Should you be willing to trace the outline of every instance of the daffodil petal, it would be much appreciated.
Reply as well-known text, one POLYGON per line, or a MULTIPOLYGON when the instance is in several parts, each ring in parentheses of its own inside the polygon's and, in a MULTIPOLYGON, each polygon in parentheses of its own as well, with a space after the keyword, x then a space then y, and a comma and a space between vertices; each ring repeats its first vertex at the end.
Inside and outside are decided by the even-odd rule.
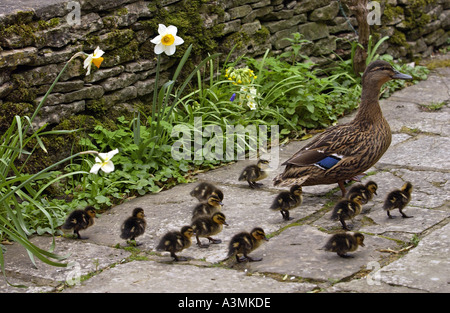
POLYGON ((159 35, 157 36, 153 39, 150 41, 154 44, 158 44, 161 43, 162 37, 162 35, 159 35))
POLYGON ((102 164, 101 168, 105 173, 109 173, 113 171, 114 171, 114 166, 113 162, 109 161, 102 164))
POLYGON ((117 149, 115 149, 107 153, 108 157, 108 159, 114 158, 112 157, 117 154, 118 152, 119 154, 119 150, 117 149))
POLYGON ((181 37, 175 36, 175 39, 174 44, 176 45, 180 45, 184 43, 184 41, 181 37))
POLYGON ((88 68, 92 62, 93 57, 92 54, 89 54, 85 60, 84 61, 84 69, 88 68))
POLYGON ((94 52, 94 58, 98 58, 102 57, 102 55, 106 52, 102 51, 99 47, 97 47, 94 52))
POLYGON ((163 35, 167 33, 167 27, 164 25, 163 24, 159 24, 158 27, 158 33, 161 35, 163 35))
POLYGON ((176 50, 176 46, 174 45, 169 45, 171 46, 166 46, 165 53, 169 56, 170 56, 174 54, 176 50))
POLYGON ((160 43, 156 45, 155 45, 154 49, 154 53, 158 55, 164 52, 165 51, 164 49, 164 45, 160 43))
POLYGON ((91 172, 89 173, 98 174, 99 169, 100 171, 101 165, 99 163, 95 163, 92 167, 90 171, 91 172))
POLYGON ((174 36, 176 36, 177 32, 177 27, 172 25, 171 25, 166 28, 166 32, 172 34, 174 36))

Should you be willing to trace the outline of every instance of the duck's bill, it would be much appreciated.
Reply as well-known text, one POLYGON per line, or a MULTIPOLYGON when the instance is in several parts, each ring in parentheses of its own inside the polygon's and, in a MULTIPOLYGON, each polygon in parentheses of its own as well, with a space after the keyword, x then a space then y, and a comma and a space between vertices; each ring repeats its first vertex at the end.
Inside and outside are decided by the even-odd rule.
POLYGON ((409 75, 401 73, 397 71, 396 70, 394 76, 391 77, 394 79, 410 80, 414 78, 413 77, 409 75))

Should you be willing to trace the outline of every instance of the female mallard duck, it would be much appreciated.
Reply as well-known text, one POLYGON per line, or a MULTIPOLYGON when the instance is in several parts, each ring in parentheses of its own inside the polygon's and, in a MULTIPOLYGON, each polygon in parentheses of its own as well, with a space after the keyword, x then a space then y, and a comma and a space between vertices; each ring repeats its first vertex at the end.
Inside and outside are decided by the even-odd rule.
MULTIPOLYGON (((136 237, 141 236, 145 232, 146 226, 145 214, 143 208, 135 208, 132 213, 132 216, 128 217, 123 223, 121 227, 121 233, 120 237, 130 243, 134 242, 136 237)), ((136 245, 140 245, 138 242, 136 245)))
POLYGON ((365 184, 365 185, 361 184, 357 184, 351 187, 351 188, 348 193, 349 198, 352 193, 356 193, 362 196, 362 204, 365 204, 372 199, 374 194, 377 195, 376 190, 377 192, 378 186, 374 181, 370 181, 365 184))
POLYGON ((375 164, 387 150, 391 142, 391 133, 389 125, 383 116, 378 100, 380 91, 382 85, 392 79, 411 79, 413 77, 397 72, 387 61, 377 60, 368 65, 362 77, 362 93, 360 107, 353 121, 349 123, 330 127, 281 165, 286 165, 285 171, 274 179, 274 185, 284 186, 297 185, 309 186, 313 185, 338 183, 344 197, 346 192, 344 184, 345 180, 351 180, 361 174, 375 164))
POLYGON ((96 209, 92 206, 88 206, 83 210, 76 210, 71 213, 67 218, 65 222, 62 226, 62 229, 69 230, 73 230, 73 232, 77 237, 79 239, 89 239, 86 237, 81 237, 78 231, 86 229, 94 224, 94 218, 96 218, 96 209))
POLYGON ((352 252, 357 250, 358 246, 364 246, 364 236, 360 233, 337 233, 332 236, 328 241, 324 247, 325 250, 331 252, 335 252, 341 257, 345 258, 349 258, 354 257, 347 254, 347 252, 352 252))
POLYGON ((190 193, 190 195, 198 199, 200 202, 207 201, 208 197, 214 194, 218 196, 221 202, 224 198, 224 195, 222 191, 211 183, 203 182, 197 185, 190 193))
POLYGON ((205 248, 209 247, 209 244, 202 244, 199 237, 206 237, 209 241, 209 242, 214 244, 218 244, 222 242, 220 239, 213 239, 211 236, 215 235, 221 232, 223 228, 223 225, 228 225, 226 222, 226 218, 224 214, 220 212, 216 212, 211 216, 201 216, 194 220, 191 225, 196 235, 197 243, 200 248, 205 248))
POLYGON ((269 161, 261 159, 257 162, 256 166, 255 164, 245 167, 238 179, 240 181, 247 181, 250 187, 250 188, 254 189, 255 187, 259 188, 263 184, 261 183, 256 183, 256 181, 262 180, 268 176, 267 172, 264 170, 269 163, 269 161))
POLYGON ((222 207, 223 204, 220 199, 216 194, 211 194, 208 198, 207 202, 196 205, 194 209, 193 210, 192 221, 196 219, 198 217, 202 215, 206 215, 211 216, 215 213, 220 211, 222 207))
POLYGON ((290 210, 301 205, 303 199, 302 192, 302 186, 293 185, 289 191, 284 191, 279 193, 275 198, 270 208, 273 210, 280 210, 281 213, 284 220, 290 220, 289 211, 290 210))
POLYGON ((255 227, 250 233, 244 232, 239 233, 233 236, 229 244, 229 248, 228 257, 236 256, 237 262, 242 262, 247 260, 250 262, 262 261, 262 258, 252 258, 247 255, 253 251, 260 246, 263 241, 268 241, 268 240, 263 229, 259 227, 255 227), (243 255, 240 258, 239 255, 243 255))
POLYGON ((345 222, 346 219, 352 219, 361 212, 362 208, 361 204, 362 200, 362 196, 356 193, 350 194, 348 199, 344 199, 338 202, 335 206, 331 215, 331 219, 335 220, 339 219, 341 223, 344 230, 349 230, 345 222))
POLYGON ((398 208, 403 218, 410 218, 414 216, 409 216, 404 213, 403 210, 411 199, 411 194, 413 188, 411 182, 406 182, 401 188, 400 190, 394 190, 388 194, 385 200, 383 208, 387 211, 388 218, 394 218, 390 213, 391 210, 398 208))
POLYGON ((156 249, 158 251, 165 251, 170 252, 171 257, 176 261, 186 261, 187 258, 175 255, 176 253, 181 251, 191 246, 191 238, 194 234, 193 228, 189 226, 183 226, 180 231, 172 231, 165 234, 161 239, 156 249))

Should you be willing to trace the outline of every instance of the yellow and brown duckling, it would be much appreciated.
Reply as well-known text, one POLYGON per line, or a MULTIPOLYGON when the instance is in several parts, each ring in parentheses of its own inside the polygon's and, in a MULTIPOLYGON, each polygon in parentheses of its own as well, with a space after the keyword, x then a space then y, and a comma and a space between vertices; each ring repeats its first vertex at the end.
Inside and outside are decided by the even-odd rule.
POLYGON ((96 218, 96 209, 92 206, 88 206, 83 210, 76 210, 70 213, 62 227, 63 230, 73 230, 73 232, 77 237, 79 239, 89 239, 86 237, 82 237, 79 233, 80 230, 84 230, 93 225, 94 223, 94 218, 96 218))
POLYGON ((269 241, 263 229, 259 227, 255 227, 250 233, 246 232, 242 232, 237 234, 233 236, 229 244, 228 258, 234 256, 236 257, 237 262, 242 262, 247 260, 250 262, 262 261, 262 258, 253 258, 247 255, 253 251, 261 245, 263 241, 269 241))
POLYGON ((216 235, 223 230, 223 225, 228 226, 225 215, 221 212, 217 212, 210 216, 201 216, 197 218, 193 221, 191 225, 195 233, 198 246, 201 248, 205 248, 209 247, 209 244, 202 244, 199 238, 204 237, 208 239, 210 243, 214 244, 218 244, 222 242, 220 239, 215 239, 211 237, 216 235))
POLYGON ((336 252, 340 257, 347 258, 352 258, 353 256, 347 254, 347 252, 352 252, 357 250, 358 246, 364 247, 364 236, 360 233, 338 233, 333 235, 328 241, 324 247, 324 250, 331 252, 336 252))
POLYGON ((340 221, 344 230, 349 230, 344 220, 352 219, 356 216, 361 213, 362 207, 362 196, 356 193, 352 193, 354 194, 350 194, 348 199, 344 199, 338 202, 335 206, 331 215, 331 219, 340 221))
POLYGON ((294 208, 300 206, 303 200, 302 191, 302 186, 293 185, 289 191, 284 191, 278 194, 274 200, 270 208, 273 210, 279 210, 281 213, 284 220, 290 220, 289 211, 294 208))
POLYGON ((394 190, 388 194, 385 200, 384 204, 383 209, 387 211, 388 218, 395 218, 389 212, 394 209, 398 209, 401 214, 403 218, 410 218, 414 216, 409 216, 404 213, 403 210, 410 201, 413 187, 410 182, 406 182, 399 190, 394 190))
POLYGON ((372 200, 374 194, 377 195, 378 184, 373 181, 368 181, 365 185, 361 184, 357 184, 351 187, 351 188, 348 193, 347 197, 349 197, 352 193, 356 193, 361 195, 362 204, 365 204, 372 200))
POLYGON ((216 194, 213 194, 208 197, 207 202, 196 205, 194 209, 193 210, 192 217, 192 221, 199 217, 200 216, 204 215, 211 216, 215 213, 221 211, 222 206, 223 204, 220 199, 216 194))
POLYGON ((141 245, 135 242, 136 237, 141 236, 145 231, 147 223, 146 223, 144 210, 141 208, 135 208, 132 213, 132 216, 128 217, 123 223, 121 227, 121 233, 120 238, 127 240, 128 243, 132 243, 137 245, 141 245))
POLYGON ((330 127, 324 132, 316 137, 281 165, 286 165, 285 170, 274 179, 274 185, 284 186, 299 185, 307 186, 338 183, 344 198, 346 191, 344 182, 355 178, 371 167, 379 160, 391 144, 391 132, 389 124, 383 116, 379 103, 379 96, 382 85, 393 79, 413 79, 410 75, 399 73, 387 61, 377 60, 368 65, 362 77, 362 89, 361 100, 358 111, 354 119, 349 123, 330 127))
POLYGON ((261 180, 267 177, 268 173, 264 170, 268 167, 269 161, 263 159, 259 159, 261 160, 258 160, 257 164, 250 165, 244 168, 244 169, 240 175, 238 180, 241 181, 247 181, 247 182, 252 189, 261 187, 263 183, 257 183, 257 181, 261 180))
POLYGON ((222 191, 214 185, 210 183, 206 182, 200 182, 190 193, 190 195, 196 198, 201 202, 207 201, 209 197, 210 196, 214 194, 219 197, 220 201, 223 201, 224 197, 224 195, 222 191))
POLYGON ((192 242, 191 239, 194 234, 194 229, 190 226, 183 226, 180 231, 172 231, 165 234, 160 241, 156 249, 158 251, 165 251, 170 252, 171 257, 176 261, 185 261, 188 259, 182 256, 178 256, 175 254, 181 251, 190 247, 192 242))

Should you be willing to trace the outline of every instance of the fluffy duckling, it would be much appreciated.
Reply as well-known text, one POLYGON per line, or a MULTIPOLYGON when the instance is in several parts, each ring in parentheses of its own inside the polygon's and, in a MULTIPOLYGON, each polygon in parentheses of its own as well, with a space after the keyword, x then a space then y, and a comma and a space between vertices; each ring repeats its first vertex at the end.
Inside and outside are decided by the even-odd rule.
MULTIPOLYGON (((145 231, 146 227, 146 223, 144 210, 141 208, 135 208, 132 213, 132 215, 124 221, 121 227, 121 233, 120 237, 128 242, 135 241, 135 238, 142 235, 145 231)), ((136 245, 140 245, 138 242, 136 245)))
POLYGON ((81 237, 78 231, 86 229, 94 224, 94 218, 96 218, 96 209, 92 206, 88 206, 83 210, 76 210, 70 213, 65 222, 62 226, 62 229, 67 230, 73 230, 73 233, 76 234, 78 239, 88 239, 88 237, 81 237))
POLYGON ((165 251, 170 252, 171 257, 176 261, 185 261, 188 259, 181 256, 177 256, 176 253, 181 251, 190 247, 192 242, 191 238, 194 234, 194 229, 190 226, 183 226, 180 231, 172 231, 165 234, 156 248, 157 251, 165 251))
POLYGON ((228 257, 236 256, 237 262, 242 262, 247 260, 250 262, 262 261, 262 258, 252 258, 247 255, 253 251, 260 246, 263 241, 268 241, 268 240, 263 229, 259 227, 255 227, 250 233, 246 232, 242 232, 237 234, 233 236, 229 244, 229 248, 228 257), (243 255, 240 258, 239 255, 243 255))
POLYGON ((349 219, 353 219, 356 215, 360 214, 362 207, 362 196, 356 193, 350 194, 348 199, 344 199, 338 202, 335 206, 332 213, 331 219, 337 220, 338 218, 341 223, 344 230, 349 230, 345 222, 345 220, 349 219))
POLYGON ((218 196, 214 194, 213 194, 208 197, 208 198, 207 202, 198 204, 193 210, 192 221, 202 215, 206 215, 211 216, 215 213, 220 211, 222 207, 223 204, 218 196))
POLYGON ((367 203, 372 199, 374 194, 377 195, 376 190, 377 192, 378 186, 374 181, 370 181, 365 184, 365 185, 361 184, 357 184, 351 187, 348 194, 349 195, 353 193, 361 194, 362 198, 362 204, 366 204, 367 203))
POLYGON ((209 247, 209 244, 202 244, 199 237, 206 237, 209 241, 209 243, 218 244, 222 242, 220 239, 213 239, 211 236, 218 234, 222 231, 224 225, 229 226, 226 222, 226 218, 224 214, 220 212, 216 212, 211 216, 201 216, 194 220, 191 225, 196 235, 197 243, 200 248, 205 248, 209 247))
POLYGON ((284 191, 278 194, 274 200, 270 208, 273 210, 280 210, 281 213, 284 220, 290 220, 289 214, 289 210, 294 208, 300 206, 303 200, 302 191, 302 187, 297 185, 293 185, 289 191, 284 191))
POLYGON ((244 169, 239 177, 239 181, 247 181, 250 187, 250 188, 254 189, 255 187, 258 188, 263 185, 261 184, 263 183, 256 183, 256 181, 262 180, 268 176, 267 172, 263 169, 266 169, 268 164, 269 164, 269 161, 263 159, 259 159, 256 165, 250 165, 244 168, 244 169))
POLYGON ((196 198, 201 202, 207 201, 209 196, 213 195, 214 194, 218 196, 221 202, 224 199, 224 195, 222 191, 212 184, 207 182, 203 182, 199 184, 190 192, 190 195, 196 198))
POLYGON ((336 252, 340 257, 347 258, 352 258, 353 256, 347 254, 347 252, 352 252, 357 250, 358 246, 364 246, 364 236, 360 233, 337 233, 332 236, 328 241, 324 247, 325 250, 331 252, 336 252))
POLYGON ((400 190, 395 190, 389 193, 386 198, 384 204, 383 209, 387 211, 388 218, 394 218, 390 213, 390 211, 397 208, 401 214, 403 218, 410 218, 414 216, 409 216, 404 213, 403 210, 411 199, 411 194, 413 188, 411 182, 406 182, 401 188, 400 190))

